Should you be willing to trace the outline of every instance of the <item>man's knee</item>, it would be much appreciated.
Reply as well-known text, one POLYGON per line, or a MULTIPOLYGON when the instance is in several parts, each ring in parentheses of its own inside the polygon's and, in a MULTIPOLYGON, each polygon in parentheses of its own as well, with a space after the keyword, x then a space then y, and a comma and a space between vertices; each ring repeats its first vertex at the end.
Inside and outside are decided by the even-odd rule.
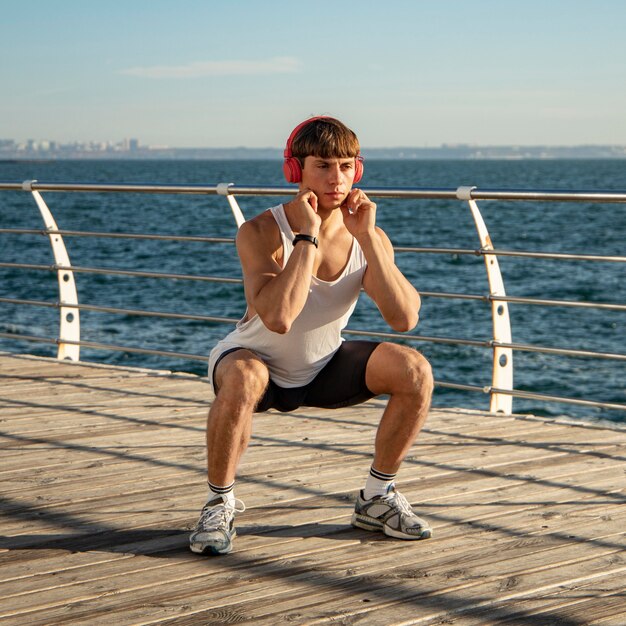
POLYGON ((413 393, 428 397, 432 395, 434 384, 432 370, 430 363, 421 353, 409 347, 390 343, 381 343, 372 356, 376 355, 376 360, 371 359, 373 367, 371 372, 368 372, 368 377, 372 380, 372 384, 378 388, 380 393, 413 393), (386 389, 380 392, 381 387, 386 389))
POLYGON ((434 381, 432 369, 430 362, 419 352, 409 349, 412 354, 410 358, 411 363, 410 367, 411 377, 411 382, 415 388, 419 389, 422 393, 426 393, 430 396, 432 393, 434 386, 434 381))
POLYGON ((219 364, 216 373, 216 380, 218 388, 218 395, 229 393, 234 394, 240 398, 256 403, 262 395, 267 387, 269 380, 269 374, 267 366, 255 355, 246 350, 239 350, 226 356, 219 364))

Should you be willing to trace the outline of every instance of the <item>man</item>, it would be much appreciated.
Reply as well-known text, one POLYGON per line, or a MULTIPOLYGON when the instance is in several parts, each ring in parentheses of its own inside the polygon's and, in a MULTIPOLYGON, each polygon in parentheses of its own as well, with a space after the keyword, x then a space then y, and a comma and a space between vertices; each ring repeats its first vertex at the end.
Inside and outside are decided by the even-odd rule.
POLYGON ((433 387, 432 374, 427 360, 413 349, 398 344, 341 340, 341 332, 354 308, 361 288, 374 300, 387 324, 396 331, 408 331, 417 324, 420 296, 395 265, 392 244, 375 222, 376 205, 353 184, 361 179, 363 168, 357 136, 337 119, 317 116, 298 125, 289 138, 285 152, 284 171, 288 181, 299 183, 299 192, 292 201, 268 210, 242 225, 237 236, 237 248, 242 266, 247 312, 236 328, 210 352, 209 373, 216 395, 208 416, 207 433, 209 499, 190 538, 190 549, 198 554, 227 554, 233 547, 235 513, 246 509, 233 495, 237 467, 250 439, 253 413, 273 408, 286 412, 304 406, 335 408, 357 404, 383 393, 390 396, 376 434, 374 457, 364 489, 358 494, 352 525, 403 539, 420 539, 432 536, 429 524, 415 515, 405 498, 395 488, 394 477, 427 417, 433 387))

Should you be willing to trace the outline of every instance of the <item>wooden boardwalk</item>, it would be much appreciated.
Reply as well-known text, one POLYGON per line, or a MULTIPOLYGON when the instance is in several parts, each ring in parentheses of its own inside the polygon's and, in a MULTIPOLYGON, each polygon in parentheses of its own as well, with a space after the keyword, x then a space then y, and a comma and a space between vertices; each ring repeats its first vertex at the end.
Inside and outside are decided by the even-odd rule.
POLYGON ((626 431, 523 416, 505 417, 460 410, 435 410, 398 479, 403 493, 434 526, 433 539, 406 543, 349 527, 353 498, 368 472, 374 430, 383 404, 380 400, 340 411, 301 410, 291 414, 267 413, 256 417, 253 440, 241 469, 236 493, 248 506, 239 519, 234 553, 214 559, 191 554, 187 547, 188 530, 194 524, 205 496, 204 420, 211 397, 207 381, 191 376, 67 363, 1 353, 0 358, 0 625, 75 624, 389 624, 626 624, 626 562, 623 537, 626 520, 624 501, 626 431))

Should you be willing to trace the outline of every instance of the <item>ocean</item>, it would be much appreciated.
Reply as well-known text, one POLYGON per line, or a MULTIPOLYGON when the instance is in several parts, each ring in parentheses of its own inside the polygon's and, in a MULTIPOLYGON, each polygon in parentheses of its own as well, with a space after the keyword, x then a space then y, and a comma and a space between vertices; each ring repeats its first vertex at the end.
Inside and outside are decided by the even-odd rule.
MULTIPOLYGON (((463 184, 486 188, 626 191, 626 160, 483 160, 469 161, 367 160, 361 187, 455 188, 463 184)), ((233 237, 237 229, 224 197, 144 194, 44 193, 60 229, 233 237)), ((622 204, 562 203, 479 201, 479 205, 496 248, 550 252, 623 255, 626 241, 626 206, 622 204)), ((0 181, 142 183, 284 185, 279 160, 193 161, 85 160, 37 162, 0 162, 0 181)), ((240 317, 245 309, 241 285, 100 275, 76 274, 79 301, 84 304, 234 317, 240 317)), ((233 244, 188 243, 69 237, 65 239, 72 265, 241 277, 233 244)), ((499 258, 507 294, 512 296, 624 304, 625 267, 622 263, 499 258)), ((509 304, 514 343, 626 354, 626 311, 509 304)), ((626 361, 516 352, 514 356, 515 388, 539 393, 626 404, 626 361)), ((205 355, 232 327, 224 324, 81 312, 82 340, 205 355)), ((476 249, 479 245, 467 203, 432 200, 378 200, 377 220, 396 246, 440 247, 476 249)), ((487 285, 484 261, 474 255, 396 253, 397 264, 420 291, 486 294, 487 285)), ((484 340, 491 339, 491 308, 484 302, 424 297, 419 326, 410 334, 484 340)), ((437 380, 485 387, 491 383, 491 354, 490 349, 407 341, 429 357, 437 380)), ((51 272, 0 268, 0 297, 58 301, 57 277, 51 272)), ((53 337, 58 332, 57 310, 0 303, 0 332, 53 337)), ((82 360, 205 374, 203 362, 82 348, 82 360)), ((0 263, 53 264, 48 241, 40 235, 0 234, 0 263)), ((626 412, 514 398, 514 411, 550 416, 567 415, 580 419, 626 421, 626 412)), ((42 223, 31 195, 21 192, 0 192, 0 228, 41 228, 42 223)), ((437 388, 433 406, 488 409, 490 399, 484 394, 437 388)), ((374 305, 363 295, 348 328, 389 332, 374 305)), ((54 357, 55 346, 0 339, 0 350, 54 357)), ((283 199, 242 197, 238 201, 248 218, 283 199)))

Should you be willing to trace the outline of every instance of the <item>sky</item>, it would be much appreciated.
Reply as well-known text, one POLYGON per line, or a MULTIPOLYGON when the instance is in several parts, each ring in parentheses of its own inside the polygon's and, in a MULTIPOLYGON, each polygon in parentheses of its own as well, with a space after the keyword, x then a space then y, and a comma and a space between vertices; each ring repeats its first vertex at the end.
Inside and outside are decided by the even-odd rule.
POLYGON ((364 147, 432 146, 461 143, 484 145, 553 145, 626 144, 626 0, 359 0, 353 1, 203 0, 0 0, 0 139, 71 141, 116 141, 133 136, 144 145, 180 147, 281 147, 294 126, 311 115, 334 115, 356 131, 364 147))

